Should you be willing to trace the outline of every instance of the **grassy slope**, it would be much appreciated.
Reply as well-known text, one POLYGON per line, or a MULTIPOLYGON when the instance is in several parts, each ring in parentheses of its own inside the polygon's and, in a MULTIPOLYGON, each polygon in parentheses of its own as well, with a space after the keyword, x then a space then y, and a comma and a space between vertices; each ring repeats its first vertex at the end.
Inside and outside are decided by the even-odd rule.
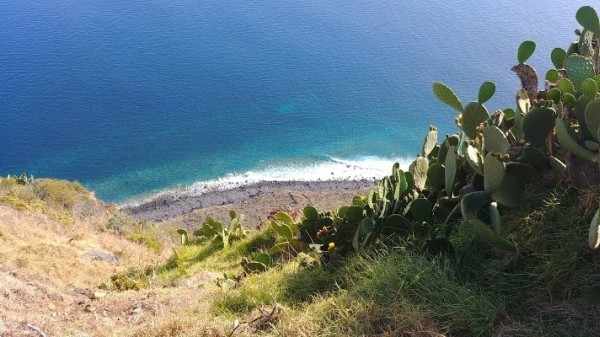
MULTIPOLYGON (((277 303, 285 309, 273 325, 243 324, 235 331, 235 335, 322 336, 416 336, 600 336, 600 308, 597 304, 600 296, 600 257, 587 246, 587 229, 586 206, 598 196, 592 192, 581 193, 557 187, 550 192, 530 190, 527 204, 521 210, 505 210, 505 227, 509 237, 520 246, 520 254, 514 255, 499 252, 481 243, 464 224, 455 239, 458 254, 452 259, 432 259, 391 247, 383 253, 356 256, 335 269, 303 269, 294 261, 242 279, 237 288, 225 292, 217 290, 212 296, 211 315, 230 322, 228 326, 215 327, 223 336, 233 331, 233 321, 249 322, 261 315, 260 309, 270 311, 277 303)), ((181 246, 178 264, 175 260, 159 274, 166 279, 180 278, 204 270, 241 273, 238 263, 242 256, 261 249, 261 243, 268 242, 269 235, 265 232, 238 243, 228 251, 216 250, 206 245, 181 246)))
MULTIPOLYGON (((110 291, 105 299, 91 303, 97 308, 91 313, 76 311, 64 322, 48 321, 44 327, 55 335, 79 335, 83 332, 99 336, 315 336, 599 336, 600 256, 587 247, 587 222, 590 211, 596 207, 598 194, 591 191, 582 193, 557 187, 550 192, 531 189, 528 193, 528 202, 521 210, 504 210, 506 234, 521 247, 518 255, 502 253, 483 245, 464 224, 454 238, 457 253, 453 258, 431 259, 391 246, 374 253, 357 255, 335 268, 304 269, 295 259, 267 271, 242 278, 235 289, 223 291, 215 283, 222 273, 241 274, 240 258, 273 245, 274 237, 269 231, 258 232, 224 250, 200 243, 178 247, 178 255, 157 266, 161 256, 131 241, 135 240, 155 249, 161 235, 129 222, 127 217, 99 202, 75 185, 50 180, 36 188, 24 188, 4 182, 0 187, 0 262, 13 270, 33 275, 38 274, 58 284, 76 283, 79 287, 91 287, 130 267, 152 267, 149 288, 138 291, 110 291), (78 257, 87 247, 100 246, 122 255, 124 264, 118 267, 82 262, 78 257), (122 315, 132 311, 132 302, 147 312, 132 319, 122 315), (107 316, 98 322, 99 312, 107 316), (234 329, 236 319, 241 325, 234 329)), ((35 318, 45 314, 42 302, 40 311, 35 318)))

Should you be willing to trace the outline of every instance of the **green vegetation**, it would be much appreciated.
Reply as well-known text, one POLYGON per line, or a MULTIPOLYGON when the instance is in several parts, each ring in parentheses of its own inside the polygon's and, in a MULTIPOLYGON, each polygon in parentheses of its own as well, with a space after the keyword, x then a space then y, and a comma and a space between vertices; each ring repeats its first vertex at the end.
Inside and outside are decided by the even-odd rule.
POLYGON ((490 113, 484 105, 496 91, 494 82, 484 82, 475 100, 464 105, 450 87, 442 83, 433 83, 434 96, 460 113, 455 120, 460 131, 438 142, 438 130, 430 126, 420 154, 405 172, 396 164, 370 195, 355 197, 350 205, 323 213, 310 206, 305 207, 299 220, 281 212, 269 224, 269 231, 232 243, 222 227, 209 217, 197 236, 232 244, 224 252, 209 244, 188 241, 187 232, 180 231, 183 245, 169 264, 158 272, 160 278, 169 280, 205 269, 220 270, 226 275, 218 282, 220 292, 213 304, 214 314, 230 317, 248 317, 257 307, 282 305, 292 312, 268 324, 274 335, 294 335, 299 331, 328 336, 353 335, 397 335, 415 332, 459 336, 508 335, 512 336, 599 335, 600 259, 585 246, 586 231, 592 249, 600 246, 600 214, 597 189, 600 179, 598 163, 600 131, 600 22, 592 7, 582 7, 575 16, 584 28, 568 51, 556 47, 550 55, 555 68, 546 73, 544 90, 539 90, 537 71, 526 62, 536 49, 535 41, 524 41, 517 50, 518 64, 512 68, 523 84, 517 93, 516 106, 490 113))
MULTIPOLYGON (((433 83, 433 95, 459 113, 455 120, 459 131, 439 140, 437 128, 429 126, 420 154, 405 172, 397 163, 368 196, 356 196, 349 205, 322 213, 308 204, 298 218, 278 212, 265 230, 251 235, 242 227, 243 217, 232 210, 227 226, 209 217, 191 237, 186 229, 176 229, 181 244, 163 265, 142 270, 136 268, 114 276, 101 288, 122 291, 177 284, 177 280, 216 271, 224 276, 209 284, 201 284, 212 314, 218 317, 218 335, 255 334, 282 336, 396 336, 400 335, 455 336, 600 336, 600 261, 597 249, 600 245, 600 151, 600 21, 592 7, 582 7, 575 16, 584 29, 566 51, 556 47, 550 57, 555 68, 546 73, 544 90, 539 90, 537 71, 526 63, 537 47, 533 41, 524 41, 517 50, 517 65, 512 68, 522 82, 513 108, 500 109, 490 114, 485 105, 497 90, 493 82, 482 83, 475 100, 464 105, 447 84, 433 83)), ((25 176, 0 179, 0 202, 18 208, 68 216, 90 197, 80 185, 61 181, 35 179, 25 176)), ((122 232, 128 238, 160 251, 162 245, 155 235, 157 228, 115 213, 106 228, 122 232)), ((179 324, 178 333, 186 328, 179 324)))
POLYGON ((86 190, 82 185, 77 182, 71 182, 63 180, 47 179, 35 179, 23 173, 20 177, 10 176, 4 178, 0 178, 0 203, 17 209, 34 211, 49 215, 51 217, 67 225, 73 224, 73 217, 75 213, 85 213, 88 208, 93 208, 96 204, 93 195, 86 190))
MULTIPOLYGON (((561 185, 549 190, 542 185, 528 185, 522 207, 503 213, 505 236, 520 248, 517 255, 490 247, 473 227, 460 225, 450 240, 454 249, 452 254, 437 256, 421 253, 402 241, 381 243, 371 249, 348 255, 336 263, 306 264, 306 254, 280 256, 276 264, 259 273, 248 271, 238 261, 250 255, 254 261, 284 238, 272 228, 234 242, 228 250, 219 249, 209 242, 190 243, 178 249, 178 259, 156 270, 156 278, 166 285, 177 279, 216 269, 225 275, 216 282, 209 298, 213 315, 232 322, 237 319, 251 321, 259 309, 282 306, 286 313, 261 329, 268 335, 297 335, 301 332, 307 335, 337 336, 348 335, 389 336, 420 332, 429 335, 470 336, 504 335, 513 336, 591 336, 600 334, 600 326, 596 319, 600 313, 600 261, 581 239, 587 231, 587 223, 577 205, 584 205, 589 198, 597 198, 598 194, 586 195, 561 185)), ((226 336, 232 329, 229 325, 221 327, 226 336)))

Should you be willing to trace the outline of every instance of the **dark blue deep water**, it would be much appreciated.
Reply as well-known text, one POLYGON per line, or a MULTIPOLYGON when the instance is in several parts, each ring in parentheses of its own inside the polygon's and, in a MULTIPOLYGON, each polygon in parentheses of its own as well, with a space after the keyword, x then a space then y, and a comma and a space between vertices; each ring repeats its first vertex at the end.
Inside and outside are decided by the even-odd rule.
POLYGON ((435 100, 430 88, 433 81, 442 81, 454 88, 464 102, 476 99, 479 85, 488 79, 497 83, 497 94, 487 105, 489 109, 514 107, 513 97, 519 83, 509 68, 516 63, 516 50, 521 41, 534 38, 539 47, 529 62, 543 74, 550 66, 549 56, 552 47, 567 47, 578 25, 573 17, 583 1, 558 1, 404 0, 400 1, 322 0, 315 1, 129 0, 83 1, 67 0, 1 0, 0 7, 0 175, 27 173, 81 181, 106 200, 117 202, 169 188, 200 182, 254 181, 268 179, 313 179, 369 177, 388 171, 393 161, 413 159, 430 122, 447 132, 453 131, 454 112, 435 100))

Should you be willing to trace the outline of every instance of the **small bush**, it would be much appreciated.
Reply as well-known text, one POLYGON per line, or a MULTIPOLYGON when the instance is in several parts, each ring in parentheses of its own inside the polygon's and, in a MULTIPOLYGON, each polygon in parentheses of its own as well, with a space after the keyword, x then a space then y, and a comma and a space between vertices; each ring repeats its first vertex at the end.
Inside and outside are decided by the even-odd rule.
POLYGON ((126 272, 117 274, 111 276, 110 281, 106 283, 102 283, 99 287, 100 289, 118 291, 135 290, 139 290, 144 289, 148 287, 150 283, 150 277, 153 273, 152 269, 141 270, 133 268, 126 272))
POLYGON ((73 183, 63 180, 43 179, 35 180, 35 190, 39 198, 49 204, 61 207, 67 210, 71 210, 79 199, 81 194, 85 189, 78 183, 73 183))
POLYGON ((29 207, 28 203, 21 199, 9 193, 9 194, 2 196, 0 196, 0 204, 5 204, 17 209, 27 210, 29 207))
POLYGON ((159 241, 158 236, 159 235, 157 229, 145 224, 139 224, 134 230, 126 234, 125 237, 132 241, 145 246, 150 249, 158 253, 162 250, 163 244, 159 241))

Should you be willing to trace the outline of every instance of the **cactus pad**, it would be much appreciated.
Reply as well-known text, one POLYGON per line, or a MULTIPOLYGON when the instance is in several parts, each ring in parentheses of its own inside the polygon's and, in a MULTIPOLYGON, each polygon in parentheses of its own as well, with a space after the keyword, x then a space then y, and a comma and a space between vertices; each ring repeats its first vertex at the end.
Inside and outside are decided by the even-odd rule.
POLYGON ((506 170, 507 174, 511 176, 516 182, 525 184, 531 182, 539 176, 535 167, 529 164, 518 162, 507 162, 506 165, 506 170))
POLYGON ((477 192, 472 192, 464 196, 461 201, 461 207, 460 205, 462 215, 464 219, 469 220, 476 217, 478 212, 488 201, 488 197, 485 192, 481 191, 475 191, 477 192))
POLYGON ((555 87, 547 91, 547 97, 548 99, 553 101, 555 104, 560 102, 562 97, 562 91, 558 88, 555 87))
POLYGON ((457 163, 457 151, 456 146, 452 145, 448 150, 446 157, 445 164, 445 182, 446 194, 450 197, 452 197, 453 188, 456 175, 457 163))
POLYGON ((539 171, 543 171, 549 167, 545 153, 538 148, 529 146, 522 149, 519 155, 516 159, 517 162, 524 163, 531 165, 539 171))
POLYGON ((595 138, 588 127, 585 117, 585 111, 587 106, 592 99, 585 95, 581 95, 575 102, 573 111, 585 139, 588 140, 595 140, 595 138))
POLYGON ((479 219, 475 218, 469 221, 475 233, 477 233, 480 238, 488 244, 495 248, 506 251, 515 252, 517 251, 514 245, 498 235, 486 224, 479 219))
POLYGON ((249 274, 254 273, 263 272, 267 270, 267 266, 264 264, 259 262, 253 261, 247 261, 249 262, 242 261, 242 266, 245 272, 249 274))
POLYGON ((411 222, 403 216, 398 214, 391 214, 386 220, 385 224, 382 229, 382 233, 385 235, 397 234, 403 236, 411 234, 412 230, 411 222))
POLYGON ((303 210, 304 217, 308 220, 314 221, 318 220, 319 217, 318 212, 314 207, 310 206, 306 206, 303 210))
POLYGON ((409 211, 417 221, 427 221, 431 218, 432 214, 432 203, 428 200, 423 198, 419 198, 412 201, 409 206, 409 211))
POLYGON ((287 241, 291 240, 293 236, 293 232, 291 228, 287 224, 283 223, 280 223, 276 221, 271 221, 271 227, 276 233, 282 237, 287 241))
POLYGON ((563 102, 566 106, 573 107, 576 103, 576 99, 574 95, 570 93, 566 93, 563 97, 563 102))
POLYGON ((555 121, 555 127, 557 138, 559 143, 564 149, 573 154, 587 160, 592 161, 597 161, 597 157, 595 154, 584 147, 580 146, 571 136, 568 130, 567 122, 559 117, 555 121))
POLYGON ((434 95, 442 102, 447 105, 458 111, 458 112, 462 112, 463 110, 462 104, 454 92, 446 85, 442 83, 435 82, 432 87, 434 95))
POLYGON ((502 218, 498 209, 498 204, 495 202, 491 202, 489 206, 489 213, 492 226, 497 235, 501 234, 502 218))
POLYGON ((489 125, 484 128, 483 133, 485 141, 485 150, 488 152, 506 153, 510 149, 510 145, 503 131, 499 128, 493 125, 489 125))
POLYGON ((437 190, 441 190, 445 186, 444 182, 445 176, 445 169, 443 165, 439 163, 435 163, 430 165, 428 169, 427 176, 427 182, 430 187, 437 190))
POLYGON ((579 23, 586 29, 596 33, 600 34, 600 24, 598 16, 596 12, 592 7, 588 6, 584 6, 579 9, 576 13, 576 18, 579 23))
POLYGON ((492 153, 488 153, 485 157, 484 168, 484 189, 486 193, 490 194, 499 189, 503 183, 506 173, 505 163, 498 159, 498 155, 492 153))
POLYGON ((582 93, 591 100, 595 98, 597 94, 598 90, 598 88, 597 84, 595 80, 591 78, 587 78, 583 81, 582 86, 582 93))
POLYGON ((564 163, 559 159, 555 157, 550 155, 549 157, 548 155, 548 161, 552 169, 556 172, 561 173, 566 172, 566 164, 564 163))
POLYGON ((583 56, 577 55, 572 55, 567 58, 565 66, 568 76, 573 83, 576 89, 579 89, 586 78, 594 78, 596 74, 595 73, 594 66, 590 60, 583 56))
POLYGON ((563 93, 564 94, 575 94, 575 87, 572 81, 566 78, 562 78, 557 82, 557 86, 563 93))
POLYGON ((518 63, 521 64, 525 63, 530 57, 536 49, 536 45, 534 41, 527 40, 527 41, 522 42, 518 49, 517 58, 518 56, 518 63))
POLYGON ((506 175, 499 189, 492 194, 492 198, 499 203, 505 206, 509 207, 516 208, 521 206, 523 202, 523 193, 521 189, 517 186, 512 176, 506 175))
POLYGON ((265 266, 269 266, 272 264, 270 255, 266 253, 259 253, 254 259, 254 261, 264 264, 265 266))
POLYGON ((416 159, 412 168, 411 172, 413 176, 414 182, 414 186, 419 190, 423 190, 425 187, 427 179, 427 173, 429 165, 429 160, 425 157, 420 156, 416 158, 416 159))
POLYGON ((568 57, 574 54, 578 54, 579 50, 578 49, 578 40, 573 42, 572 42, 569 47, 567 51, 567 55, 566 56, 568 57))
POLYGON ((430 125, 430 129, 425 138, 422 149, 422 155, 426 157, 428 156, 437 144, 437 139, 438 133, 436 128, 430 125))
POLYGON ((554 121, 556 117, 554 109, 543 107, 531 109, 524 117, 522 126, 525 138, 530 142, 530 144, 541 149, 545 149, 546 145, 546 139, 554 127, 554 121))
POLYGON ((578 54, 591 59, 594 55, 594 34, 591 30, 584 29, 582 33, 578 42, 578 50, 579 50, 578 54))
POLYGON ((479 152, 476 148, 471 145, 468 145, 467 148, 465 155, 467 162, 471 167, 475 171, 480 174, 484 173, 483 172, 482 167, 483 169, 483 160, 480 153, 479 152))
POLYGON ((556 83, 560 79, 560 75, 556 69, 551 69, 549 70, 548 70, 545 76, 545 80, 551 83, 556 83))
POLYGON ((469 102, 465 107, 462 116, 462 122, 463 130, 468 137, 472 139, 476 137, 477 133, 477 129, 479 125, 489 119, 489 114, 486 108, 480 103, 474 102, 469 102))
POLYGON ((585 122, 590 133, 598 140, 597 135, 599 129, 600 131, 600 98, 592 100, 588 103, 585 109, 585 122))
POLYGON ((478 97, 478 102, 482 104, 489 100, 494 94, 496 89, 496 87, 495 83, 487 81, 482 84, 479 90, 478 97))
POLYGON ((561 69, 563 68, 567 53, 566 52, 566 51, 561 48, 556 48, 552 50, 551 55, 551 59, 553 64, 556 69, 561 69))

